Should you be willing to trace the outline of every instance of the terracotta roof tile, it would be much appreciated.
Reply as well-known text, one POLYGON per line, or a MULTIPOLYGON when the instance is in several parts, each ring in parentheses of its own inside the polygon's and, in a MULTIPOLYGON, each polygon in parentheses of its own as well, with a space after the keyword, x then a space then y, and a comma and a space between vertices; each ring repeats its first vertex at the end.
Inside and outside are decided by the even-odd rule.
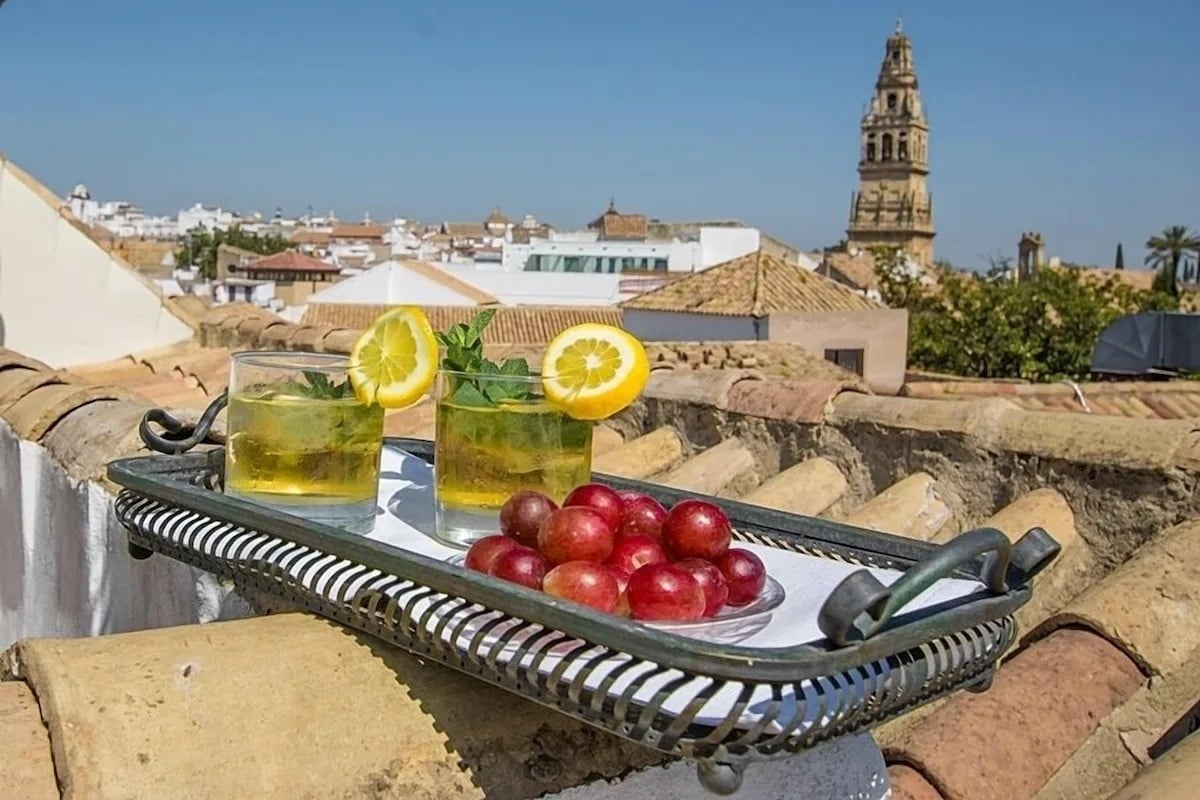
POLYGON ((882 307, 845 286, 763 252, 759 251, 707 269, 622 303, 624 309, 668 311, 735 316, 765 317, 774 312, 803 312, 871 310, 882 307))
POLYGON ((442 234, 449 236, 453 240, 458 240, 469 239, 474 240, 488 238, 490 234, 483 223, 473 222, 444 222, 441 228, 442 234))
POLYGON ((1161 381, 1062 382, 1037 384, 1017 382, 964 379, 955 381, 921 380, 907 382, 899 393, 905 396, 952 400, 988 397, 1006 397, 1019 406, 1032 410, 1044 409, 1148 419, 1185 419, 1200 418, 1200 381, 1181 380, 1161 381))
POLYGON ((334 226, 329 236, 330 239, 351 239, 382 240, 385 230, 382 226, 371 224, 346 223, 334 226))
MULTIPOLYGON (((828 276, 861 290, 877 289, 879 282, 874 255, 868 251, 864 250, 855 253, 843 252, 821 253, 817 260, 820 265, 832 267, 833 273, 828 276)), ((817 271, 825 274, 820 267, 817 271)))
POLYGON ((10 349, 0 347, 0 371, 13 367, 21 367, 38 370, 45 370, 49 369, 48 365, 35 359, 27 357, 22 354, 10 349))
POLYGON ((1177 668, 1194 653, 1200 653, 1200 627, 1192 623, 1200 613, 1200 595, 1195 590, 1200 584, 1200 520, 1173 527, 1140 548, 1136 554, 1099 583, 1090 588, 1031 635, 1035 637, 1066 625, 1090 627, 1118 645, 1149 672, 1165 673, 1177 668))
POLYGON ((1125 701, 1143 682, 1141 671, 1119 650, 1092 632, 1063 630, 1014 656, 996 675, 993 686, 981 694, 959 692, 912 726, 893 746, 884 749, 889 760, 910 765, 950 797, 977 800, 1012 800, 1031 798, 1068 756, 1088 738, 1102 717, 1125 701))
POLYGON ((47 385, 68 383, 76 381, 72 376, 63 372, 34 370, 14 367, 0 371, 0 414, 7 407, 34 390, 47 385))
POLYGON ((23 438, 30 441, 39 441, 62 419, 76 410, 90 403, 102 400, 120 400, 131 399, 131 395, 123 390, 111 387, 74 383, 70 384, 48 384, 37 388, 12 403, 0 408, 0 412, 16 432, 23 438))
POLYGON ((619 240, 623 239, 644 240, 648 234, 648 221, 646 216, 641 214, 624 214, 619 212, 611 202, 605 212, 589 223, 588 228, 599 232, 601 238, 619 240))
POLYGON ((335 273, 341 271, 338 266, 294 250, 289 250, 264 257, 250 263, 236 267, 238 272, 252 273, 261 272, 297 272, 320 273, 335 273))
POLYGON ((210 300, 194 295, 184 295, 164 298, 163 302, 165 307, 185 322, 194 330, 206 316, 208 311, 212 306, 210 300))
MULTIPOLYGON (((489 344, 548 344, 560 331, 577 324, 592 322, 620 326, 622 322, 621 310, 611 307, 596 307, 502 306, 495 309, 496 313, 485 334, 485 338, 489 344)), ((309 305, 303 318, 304 324, 320 324, 359 330, 367 327, 381 314, 396 306, 356 304, 315 303, 309 305)), ((425 306, 424 310, 435 330, 444 330, 458 323, 467 323, 479 312, 480 308, 469 306, 425 306)))
POLYGON ((312 230, 300 228, 293 231, 291 235, 291 241, 296 244, 309 245, 325 245, 330 242, 331 234, 325 231, 312 230))

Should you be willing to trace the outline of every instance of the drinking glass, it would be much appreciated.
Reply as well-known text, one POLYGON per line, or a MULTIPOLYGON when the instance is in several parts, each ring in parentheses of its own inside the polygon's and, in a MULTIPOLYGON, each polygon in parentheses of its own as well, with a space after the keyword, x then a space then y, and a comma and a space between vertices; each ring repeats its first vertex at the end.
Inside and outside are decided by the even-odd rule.
POLYGON ((509 496, 521 489, 541 492, 560 504, 575 486, 590 481, 593 423, 574 419, 549 404, 543 396, 540 377, 441 370, 436 383, 435 488, 435 536, 452 547, 466 548, 482 537, 499 532, 499 511, 509 496))
POLYGON ((364 403, 356 397, 348 378, 348 359, 345 355, 279 352, 243 352, 232 356, 228 409, 225 480, 225 493, 354 532, 367 532, 374 526, 383 434, 383 409, 375 403, 364 403))

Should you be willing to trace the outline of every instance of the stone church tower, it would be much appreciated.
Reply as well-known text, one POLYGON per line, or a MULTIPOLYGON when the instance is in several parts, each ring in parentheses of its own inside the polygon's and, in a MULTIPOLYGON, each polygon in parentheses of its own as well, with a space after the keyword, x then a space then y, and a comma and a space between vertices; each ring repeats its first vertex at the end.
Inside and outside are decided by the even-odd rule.
POLYGON ((861 142, 858 191, 852 197, 848 235, 849 247, 863 248, 875 245, 897 245, 922 264, 932 263, 934 228, 931 198, 927 190, 928 162, 928 125, 922 106, 913 60, 911 42, 898 23, 895 32, 887 39, 884 58, 869 107, 861 122, 861 142))

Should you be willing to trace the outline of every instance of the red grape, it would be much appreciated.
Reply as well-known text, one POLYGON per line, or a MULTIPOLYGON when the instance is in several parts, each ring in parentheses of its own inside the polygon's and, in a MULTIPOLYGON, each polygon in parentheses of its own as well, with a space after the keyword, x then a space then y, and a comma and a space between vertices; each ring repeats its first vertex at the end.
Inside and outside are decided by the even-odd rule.
POLYGON ((732 606, 746 605, 758 597, 765 585, 766 573, 765 567, 757 555, 745 549, 731 549, 713 561, 714 565, 720 570, 726 581, 729 591, 728 604, 732 606))
POLYGON ((713 617, 724 607, 729 597, 729 589, 726 581, 720 570, 712 563, 704 559, 693 558, 675 562, 676 566, 689 572, 700 585, 705 597, 704 617, 713 617))
POLYGON ((575 602, 606 613, 612 613, 617 607, 620 594, 620 589, 616 575, 610 568, 588 561, 571 561, 554 567, 544 578, 543 589, 547 594, 575 602))
POLYGON ((555 565, 577 560, 597 562, 602 562, 611 554, 614 543, 614 533, 603 517, 591 508, 580 506, 564 506, 546 518, 538 532, 538 547, 542 554, 550 563, 555 565))
POLYGON ((629 579, 632 573, 621 568, 606 564, 605 566, 611 571, 618 583, 619 590, 622 594, 626 591, 629 579))
POLYGON ((623 506, 628 504, 632 501, 642 497, 647 497, 644 493, 634 490, 622 489, 624 490, 616 490, 617 495, 621 499, 623 506))
POLYGON ((557 504, 547 496, 537 492, 522 489, 509 497, 500 510, 499 519, 501 532, 528 547, 536 547, 538 531, 543 521, 554 511, 558 509, 557 504))
POLYGON ((657 539, 661 537, 662 525, 667 515, 666 510, 656 499, 643 495, 626 502, 619 533, 625 535, 635 535, 639 534, 651 536, 657 539))
POLYGON ((688 571, 666 562, 644 566, 633 573, 629 580, 626 593, 633 618, 641 620, 692 620, 700 618, 705 609, 705 595, 699 583, 688 571))
POLYGON ((702 500, 688 499, 678 503, 671 508, 662 524, 662 538, 667 551, 676 559, 695 557, 714 560, 728 550, 732 536, 732 528, 726 515, 718 506, 702 500))
POLYGON ((622 514, 622 500, 615 491, 609 487, 601 484, 592 483, 582 485, 571 491, 563 503, 563 507, 580 506, 592 509, 602 517, 615 534, 621 524, 622 514))
POLYGON ((620 535, 615 538, 614 546, 611 553, 604 563, 609 566, 618 568, 630 574, 646 564, 655 563, 666 561, 667 557, 658 540, 654 537, 642 535, 620 535))
POLYGON ((465 557, 465 566, 469 569, 481 572, 487 573, 496 559, 501 555, 514 547, 520 546, 516 540, 504 535, 491 535, 483 538, 472 544, 465 557))
POLYGON ((534 589, 541 589, 548 566, 545 559, 536 550, 518 544, 496 558, 493 562, 489 571, 490 575, 534 589))

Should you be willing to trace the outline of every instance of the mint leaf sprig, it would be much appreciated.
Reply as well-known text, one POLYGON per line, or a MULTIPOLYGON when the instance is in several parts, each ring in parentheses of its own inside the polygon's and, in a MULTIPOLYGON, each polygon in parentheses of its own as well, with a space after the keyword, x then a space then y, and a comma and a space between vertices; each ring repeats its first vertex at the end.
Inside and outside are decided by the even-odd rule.
POLYGON ((444 332, 435 332, 435 338, 446 349, 441 364, 444 371, 478 374, 481 378, 462 376, 451 376, 453 383, 448 389, 453 403, 469 406, 494 406, 506 401, 526 401, 532 398, 527 379, 532 375, 528 362, 523 358, 508 358, 498 364, 484 357, 482 334, 495 315, 495 309, 482 310, 467 324, 457 323, 444 332))
POLYGON ((348 379, 340 383, 333 383, 325 374, 318 371, 302 370, 303 380, 290 379, 272 387, 273 394, 285 394, 317 400, 334 400, 355 397, 355 393, 352 385, 348 379))

